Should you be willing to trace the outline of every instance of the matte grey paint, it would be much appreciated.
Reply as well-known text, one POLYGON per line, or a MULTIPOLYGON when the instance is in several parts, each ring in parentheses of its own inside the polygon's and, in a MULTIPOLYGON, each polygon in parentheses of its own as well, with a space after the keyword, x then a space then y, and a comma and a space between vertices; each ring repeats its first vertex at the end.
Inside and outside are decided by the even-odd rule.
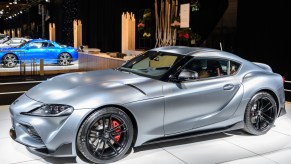
POLYGON ((275 94, 279 109, 284 107, 285 98, 282 77, 278 74, 267 71, 263 68, 255 64, 229 53, 212 49, 200 48, 178 47, 165 47, 153 49, 153 51, 162 51, 184 55, 188 55, 203 58, 218 58, 229 59, 241 63, 240 69, 236 75, 209 79, 188 81, 180 83, 168 82, 152 79, 125 72, 121 72, 116 70, 106 70, 78 73, 71 73, 58 76, 44 82, 36 86, 17 99, 10 107, 11 116, 14 128, 17 136, 16 141, 28 146, 37 148, 46 147, 50 152, 45 155, 64 156, 76 156, 76 147, 75 143, 78 130, 81 124, 88 115, 99 108, 110 105, 119 106, 126 109, 134 118, 137 125, 137 138, 134 146, 138 146, 148 141, 166 136, 169 136, 186 132, 193 132, 226 127, 237 123, 243 121, 245 110, 248 102, 255 93, 261 90, 267 90, 275 94), (30 111, 43 104, 65 104, 74 107, 74 111, 70 116, 54 117, 41 117, 24 115, 19 113, 30 111), (21 128, 20 124, 30 125, 35 128, 44 143, 39 143, 34 140, 21 128), (64 145, 71 145, 72 154, 52 154, 64 145))

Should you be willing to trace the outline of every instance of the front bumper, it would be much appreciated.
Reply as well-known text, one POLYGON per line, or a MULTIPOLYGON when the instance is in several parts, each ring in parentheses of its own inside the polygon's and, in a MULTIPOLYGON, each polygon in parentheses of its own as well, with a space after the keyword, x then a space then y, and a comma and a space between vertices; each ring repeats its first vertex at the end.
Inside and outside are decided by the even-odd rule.
POLYGON ((28 111, 35 108, 35 106, 43 104, 29 98, 25 95, 22 95, 17 103, 10 106, 10 110, 12 123, 12 127, 10 131, 11 138, 20 143, 28 147, 29 149, 38 154, 47 156, 64 157, 76 156, 75 144, 77 132, 80 125, 87 112, 91 111, 89 109, 75 110, 70 116, 52 117, 48 117, 32 116, 20 114, 23 110, 23 106, 28 111))

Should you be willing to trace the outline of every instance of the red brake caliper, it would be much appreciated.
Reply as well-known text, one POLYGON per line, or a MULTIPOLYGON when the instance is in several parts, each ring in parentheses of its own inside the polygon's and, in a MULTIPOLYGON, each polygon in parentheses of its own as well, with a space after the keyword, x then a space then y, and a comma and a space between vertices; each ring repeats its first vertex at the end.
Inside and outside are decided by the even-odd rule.
MULTIPOLYGON (((115 121, 112 121, 112 127, 114 128, 119 126, 120 125, 117 121, 113 120, 115 121)), ((120 135, 117 135, 114 137, 117 142, 119 142, 120 138, 120 135)), ((115 130, 116 133, 120 132, 120 128, 119 128, 115 130)))

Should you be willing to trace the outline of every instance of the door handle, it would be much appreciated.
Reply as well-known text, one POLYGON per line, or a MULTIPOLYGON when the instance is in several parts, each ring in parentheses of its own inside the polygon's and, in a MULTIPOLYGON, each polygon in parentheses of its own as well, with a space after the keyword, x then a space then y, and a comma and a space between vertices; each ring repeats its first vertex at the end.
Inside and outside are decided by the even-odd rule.
POLYGON ((228 84, 224 85, 223 89, 226 90, 231 90, 235 87, 234 86, 233 84, 228 84))

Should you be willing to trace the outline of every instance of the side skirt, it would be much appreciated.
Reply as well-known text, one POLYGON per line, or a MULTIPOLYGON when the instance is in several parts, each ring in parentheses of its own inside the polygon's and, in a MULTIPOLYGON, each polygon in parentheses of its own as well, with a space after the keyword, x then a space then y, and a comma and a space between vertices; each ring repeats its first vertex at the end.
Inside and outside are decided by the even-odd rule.
POLYGON ((215 129, 199 131, 195 132, 190 132, 182 134, 175 135, 162 137, 157 139, 151 140, 143 144, 143 145, 147 145, 159 143, 173 141, 177 140, 184 139, 201 136, 218 133, 234 130, 241 129, 244 127, 244 122, 242 121, 240 122, 239 122, 230 126, 228 126, 224 128, 215 129))

